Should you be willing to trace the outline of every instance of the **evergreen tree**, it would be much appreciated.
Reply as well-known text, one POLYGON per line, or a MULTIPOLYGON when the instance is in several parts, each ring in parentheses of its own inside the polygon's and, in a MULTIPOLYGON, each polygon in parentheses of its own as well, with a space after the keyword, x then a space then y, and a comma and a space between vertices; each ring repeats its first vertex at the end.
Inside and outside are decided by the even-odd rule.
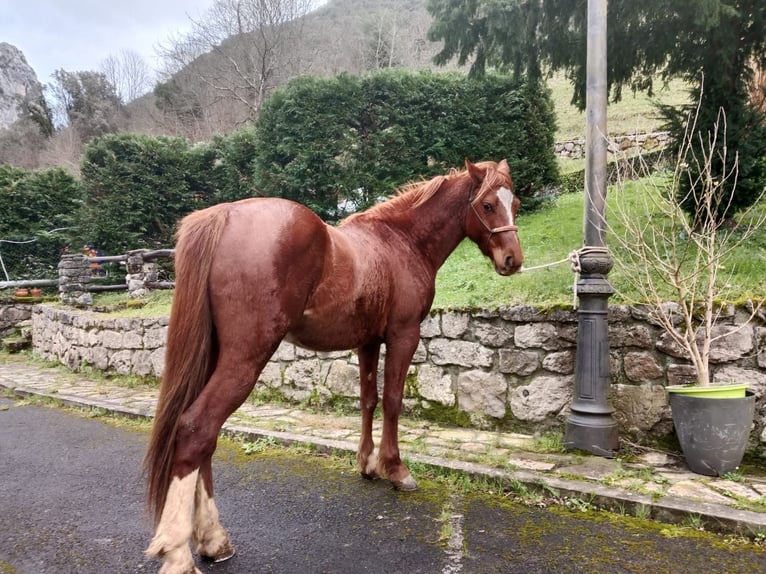
MULTIPOLYGON (((727 173, 736 157, 739 164, 739 175, 736 187, 730 185, 723 193, 734 194, 731 208, 743 208, 760 197, 766 175, 766 120, 763 113, 751 108, 748 87, 755 73, 766 68, 766 3, 761 0, 612 0, 608 3, 608 85, 612 99, 620 99, 623 88, 648 91, 651 96, 657 78, 664 81, 678 76, 692 84, 693 99, 699 99, 698 138, 705 141, 721 111, 726 115, 727 136, 716 156, 721 158, 713 173, 727 173)), ((573 83, 573 103, 582 109, 585 103, 587 0, 428 0, 428 8, 435 19, 429 33, 429 39, 445 43, 435 60, 438 65, 456 58, 460 64, 472 61, 471 74, 480 75, 490 68, 506 69, 518 74, 541 75, 541 70, 564 71, 573 83)), ((665 108, 663 112, 677 142, 682 142, 689 109, 675 110, 665 108)), ((687 211, 694 212, 694 202, 686 204, 687 211)))

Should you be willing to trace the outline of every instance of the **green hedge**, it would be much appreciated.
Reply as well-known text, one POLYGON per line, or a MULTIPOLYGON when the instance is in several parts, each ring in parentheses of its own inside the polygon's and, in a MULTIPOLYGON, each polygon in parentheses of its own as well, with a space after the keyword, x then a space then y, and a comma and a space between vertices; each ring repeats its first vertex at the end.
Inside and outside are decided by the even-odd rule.
POLYGON ((476 80, 457 74, 417 73, 396 70, 360 77, 344 75, 330 79, 307 77, 298 78, 273 94, 265 104, 256 124, 254 152, 255 184, 264 195, 283 197, 305 203, 326 220, 337 220, 349 211, 363 209, 408 181, 444 173, 453 167, 461 167, 467 157, 473 161, 508 159, 516 186, 522 196, 528 196, 525 207, 535 204, 536 193, 558 181, 558 170, 554 152, 554 113, 547 89, 536 84, 517 84, 507 76, 492 75, 476 80))
POLYGON ((0 240, 0 254, 5 270, 0 279, 5 280, 7 275, 10 280, 55 277, 60 254, 68 247, 71 235, 78 224, 76 216, 82 200, 82 188, 76 179, 62 169, 28 170, 0 164, 0 240))
MULTIPOLYGON (((460 74, 413 73, 399 70, 358 77, 344 75, 331 79, 300 77, 275 93, 266 103, 258 121, 226 136, 217 136, 209 143, 190 145, 185 139, 132 134, 108 134, 91 140, 83 155, 80 183, 61 169, 35 172, 0 166, 0 191, 4 192, 0 209, 0 239, 38 239, 4 260, 15 276, 51 277, 60 254, 67 245, 75 252, 88 242, 107 256, 139 248, 163 248, 172 245, 176 222, 190 211, 255 195, 279 196, 306 204, 329 222, 375 203, 406 182, 445 173, 466 160, 508 159, 525 210, 536 203, 537 192, 558 182, 558 170, 553 151, 554 111, 546 88, 516 83, 498 74, 473 81, 460 74), (64 227, 68 229, 49 238, 47 230, 64 227)), ((10 244, 0 244, 0 255, 5 256, 10 244)))

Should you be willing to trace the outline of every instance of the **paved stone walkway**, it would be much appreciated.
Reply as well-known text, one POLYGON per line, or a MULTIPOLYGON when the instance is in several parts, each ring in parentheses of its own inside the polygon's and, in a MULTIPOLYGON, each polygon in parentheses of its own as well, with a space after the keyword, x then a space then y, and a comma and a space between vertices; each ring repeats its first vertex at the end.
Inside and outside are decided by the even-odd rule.
MULTIPOLYGON (((680 459, 672 454, 636 448, 632 457, 609 459, 578 453, 546 452, 545 440, 527 435, 448 427, 427 421, 403 419, 400 424, 400 445, 403 457, 407 460, 501 480, 509 486, 568 500, 573 506, 585 503, 634 516, 690 525, 702 525, 709 530, 761 538, 766 537, 766 476, 737 476, 735 480, 705 477, 689 472, 680 459)), ((152 417, 158 390, 144 386, 127 388, 57 368, 48 368, 15 361, 0 365, 0 387, 18 395, 36 395, 54 398, 68 405, 96 408, 137 417, 152 417)), ((248 441, 266 439, 284 443, 308 443, 321 450, 354 452, 359 438, 360 417, 326 413, 320 414, 288 406, 247 402, 225 424, 225 431, 243 436, 248 441)), ((380 422, 375 425, 375 437, 380 435, 380 422)))

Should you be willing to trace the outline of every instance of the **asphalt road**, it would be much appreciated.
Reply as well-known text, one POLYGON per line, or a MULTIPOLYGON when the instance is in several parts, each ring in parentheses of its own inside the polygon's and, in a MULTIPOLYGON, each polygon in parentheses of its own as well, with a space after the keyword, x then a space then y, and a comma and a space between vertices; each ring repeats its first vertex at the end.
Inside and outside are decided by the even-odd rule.
MULTIPOLYGON (((601 514, 554 511, 509 503, 500 496, 462 494, 426 480, 418 493, 397 493, 385 481, 364 481, 349 466, 291 452, 244 456, 232 447, 223 447, 215 462, 217 498, 224 525, 228 528, 239 553, 231 560, 220 564, 198 563, 202 572, 224 574, 415 573, 430 574, 687 573, 746 574, 766 573, 765 550, 744 545, 728 550, 717 537, 689 537, 668 536, 659 529, 622 524, 601 514)), ((144 560, 143 551, 151 536, 150 523, 143 510, 143 486, 139 472, 147 432, 115 426, 65 410, 19 404, 0 397, 0 572, 19 574, 116 574, 158 571, 158 562, 144 560)))

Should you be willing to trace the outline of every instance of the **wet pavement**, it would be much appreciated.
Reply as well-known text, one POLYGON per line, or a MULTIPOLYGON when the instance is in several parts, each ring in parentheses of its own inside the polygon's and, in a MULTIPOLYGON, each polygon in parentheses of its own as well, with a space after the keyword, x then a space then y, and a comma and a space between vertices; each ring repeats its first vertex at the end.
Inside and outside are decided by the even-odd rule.
MULTIPOLYGON (((403 458, 407 461, 504 481, 510 488, 537 491, 634 516, 672 523, 697 524, 711 531, 738 534, 762 540, 766 535, 766 477, 741 472, 726 478, 706 477, 689 472, 681 458, 673 453, 628 446, 613 460, 581 453, 559 452, 543 438, 520 434, 451 427, 429 421, 404 419, 400 423, 400 446, 403 458)), ((35 395, 55 399, 67 405, 98 409, 134 417, 152 417, 158 389, 141 385, 130 388, 102 379, 36 364, 15 361, 0 365, 0 386, 17 395, 35 395)), ((253 441, 263 439, 284 443, 310 444, 320 451, 355 452, 359 435, 360 417, 331 412, 319 413, 281 404, 265 404, 247 402, 227 420, 224 431, 253 441)), ((379 420, 374 428, 375 437, 380 436, 379 420)))

